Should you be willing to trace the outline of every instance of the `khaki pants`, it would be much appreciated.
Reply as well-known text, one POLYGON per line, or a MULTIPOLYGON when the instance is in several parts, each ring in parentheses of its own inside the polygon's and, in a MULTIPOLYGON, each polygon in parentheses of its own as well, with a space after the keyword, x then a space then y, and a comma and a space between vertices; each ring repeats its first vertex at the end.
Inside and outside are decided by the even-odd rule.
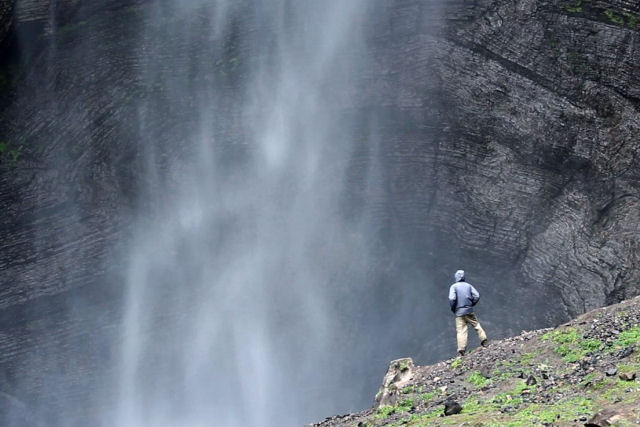
POLYGON ((457 341, 457 347, 458 351, 466 350, 468 331, 468 324, 470 324, 476 331, 481 342, 487 338, 486 334, 481 326, 475 314, 472 313, 467 315, 461 316, 455 318, 456 323, 457 341))

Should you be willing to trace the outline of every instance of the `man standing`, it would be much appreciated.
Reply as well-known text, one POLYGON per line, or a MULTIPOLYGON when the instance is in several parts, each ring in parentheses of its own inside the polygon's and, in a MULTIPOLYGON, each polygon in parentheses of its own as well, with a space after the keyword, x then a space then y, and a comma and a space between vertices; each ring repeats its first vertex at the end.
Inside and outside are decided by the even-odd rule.
POLYGON ((465 274, 463 270, 457 270, 454 276, 456 282, 451 286, 449 292, 449 301, 452 312, 455 312, 456 320, 457 344, 458 353, 461 357, 465 354, 467 342, 468 324, 470 324, 476 331, 481 341, 481 344, 484 348, 488 343, 487 337, 476 316, 473 312, 473 306, 476 305, 480 298, 478 291, 470 284, 465 281, 465 274))

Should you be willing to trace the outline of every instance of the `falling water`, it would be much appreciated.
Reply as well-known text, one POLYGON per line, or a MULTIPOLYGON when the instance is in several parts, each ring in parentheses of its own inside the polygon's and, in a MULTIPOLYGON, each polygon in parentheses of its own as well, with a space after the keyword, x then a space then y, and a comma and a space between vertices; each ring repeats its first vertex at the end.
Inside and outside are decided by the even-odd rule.
MULTIPOLYGON (((102 424, 124 426, 232 426, 297 425, 345 408, 346 402, 362 402, 360 390, 349 390, 347 368, 359 334, 348 317, 358 302, 348 299, 366 286, 371 242, 375 241, 365 202, 353 200, 351 162, 362 141, 361 126, 354 121, 355 76, 367 64, 362 24, 366 0, 337 1, 285 0, 247 2, 187 0, 178 2, 158 1, 148 7, 138 49, 141 64, 138 77, 153 94, 137 104, 139 142, 144 148, 144 180, 134 234, 126 254, 126 294, 118 364, 112 391, 117 397, 115 412, 105 411, 102 424), (170 125, 177 114, 182 123, 170 125)), ((374 149, 361 161, 367 164, 361 192, 375 192, 374 149)))

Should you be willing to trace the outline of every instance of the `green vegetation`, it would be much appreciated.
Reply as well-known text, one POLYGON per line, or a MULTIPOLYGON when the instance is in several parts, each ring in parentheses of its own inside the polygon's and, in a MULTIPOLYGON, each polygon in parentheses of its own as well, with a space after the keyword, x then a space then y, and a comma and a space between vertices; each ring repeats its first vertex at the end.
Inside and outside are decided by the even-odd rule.
POLYGON ((607 382, 605 379, 602 379, 598 381, 592 384, 593 385, 589 388, 592 390, 597 391, 602 389, 606 386, 607 382))
POLYGON ((624 348, 633 345, 640 345, 640 326, 635 326, 624 331, 620 333, 617 340, 614 343, 614 347, 620 348, 624 348))
POLYGON ((496 409, 492 403, 492 401, 483 401, 479 399, 469 399, 463 403, 463 410, 462 412, 466 414, 471 415, 490 412, 496 409))
POLYGON ((409 370, 409 365, 407 361, 406 360, 402 360, 402 361, 398 363, 397 368, 401 371, 406 371, 408 368, 409 370))
POLYGON ((402 394, 409 394, 416 393, 420 393, 423 391, 424 387, 422 386, 418 387, 414 386, 405 386, 401 391, 402 394))
MULTIPOLYGON (((562 6, 567 12, 572 13, 578 13, 583 11, 582 4, 583 6, 583 0, 575 0, 577 1, 566 3, 565 2, 562 6)), ((584 0, 587 1, 589 0, 584 0)))
POLYGON ((551 340, 554 342, 561 344, 566 344, 575 343, 581 337, 575 328, 567 328, 563 329, 554 330, 544 334, 541 338, 541 340, 546 341, 551 340))
POLYGON ((456 358, 451 364, 451 369, 457 370, 462 364, 462 359, 460 358, 456 358))
POLYGON ((602 396, 607 402, 613 403, 617 401, 623 403, 633 402, 637 397, 631 391, 635 390, 631 386, 633 383, 617 379, 607 379, 603 381, 601 389, 604 389, 602 396))
POLYGON ((605 10, 605 14, 609 19, 612 22, 618 25, 624 25, 624 18, 621 16, 616 14, 613 10, 609 9, 605 10))
POLYGON ((418 399, 422 400, 424 402, 428 402, 438 395, 439 394, 435 391, 430 391, 432 392, 424 393, 418 396, 418 399))
POLYGON ((609 20, 613 23, 620 26, 626 26, 631 29, 635 29, 638 27, 639 19, 636 15, 628 12, 622 12, 619 14, 614 11, 610 9, 606 9, 604 13, 609 20))
POLYGON ((587 398, 580 396, 560 402, 553 405, 532 404, 516 413, 514 417, 516 422, 529 423, 529 425, 536 423, 568 423, 581 416, 591 415, 593 408, 592 402, 587 398))
POLYGON ((534 353, 523 353, 520 359, 521 364, 524 365, 529 365, 532 361, 534 359, 535 355, 534 353))
POLYGON ((502 393, 495 395, 492 402, 498 405, 508 404, 514 406, 520 405, 523 401, 521 397, 514 397, 515 393, 511 392, 505 392, 507 393, 502 393))
POLYGON ((522 395, 523 391, 526 390, 535 391, 536 387, 536 385, 529 386, 523 381, 521 381, 512 391, 507 394, 509 394, 513 396, 518 396, 522 395))
POLYGON ((565 361, 570 363, 575 362, 591 352, 599 350, 603 347, 603 343, 596 339, 586 339, 574 328, 568 328, 560 330, 552 331, 547 333, 540 338, 544 341, 551 340, 559 345, 554 348, 554 352, 560 355, 565 361))
POLYGON ((617 366, 618 370, 618 372, 623 373, 631 373, 635 372, 637 373, 640 369, 640 365, 636 363, 631 363, 633 364, 621 364, 617 366))
POLYGON ((383 419, 395 413, 396 411, 394 406, 381 406, 383 407, 378 408, 375 415, 374 416, 375 419, 383 419))
POLYGON ((6 156, 14 164, 16 163, 22 151, 23 143, 20 144, 18 148, 12 148, 10 144, 4 141, 0 141, 0 159, 6 156))
POLYGON ((479 372, 475 370, 466 380, 477 387, 482 387, 491 381, 486 378, 479 372))
POLYGON ((474 358, 458 358, 450 361, 446 387, 439 387, 428 379, 442 374, 448 369, 438 364, 429 376, 422 377, 423 382, 417 382, 400 389, 399 403, 382 408, 362 419, 363 425, 370 427, 381 425, 425 427, 439 424, 454 425, 510 426, 519 427, 538 425, 573 425, 602 409, 613 406, 619 407, 621 419, 619 425, 631 425, 640 415, 637 404, 640 381, 631 374, 640 374, 640 351, 631 352, 630 348, 640 345, 640 326, 637 320, 637 311, 626 310, 621 307, 604 311, 600 322, 579 321, 572 326, 564 326, 509 346, 498 360, 487 361, 483 358, 480 366, 474 358), (443 410, 447 399, 454 399, 463 407, 460 413, 444 417, 443 410), (614 366, 620 375, 607 375, 604 371, 614 366), (527 385, 529 374, 537 379, 537 384, 527 385), (572 363, 580 359, 587 372, 572 363), (604 342, 595 337, 613 336, 604 342), (492 374, 486 375, 485 368, 492 374))
POLYGON ((585 386, 590 383, 597 377, 596 373, 590 373, 584 377, 580 384, 583 386, 585 386))
POLYGON ((636 16, 632 14, 627 12, 623 12, 624 17, 625 15, 627 26, 631 29, 633 29, 638 28, 638 24, 639 18, 636 16))
MULTIPOLYGON (((624 404, 633 402, 638 397, 632 391, 635 383, 622 381, 615 378, 605 378, 590 386, 584 395, 576 395, 548 403, 527 403, 522 396, 527 389, 532 395, 536 390, 536 386, 527 386, 524 381, 518 381, 510 391, 500 393, 486 400, 473 395, 461 404, 463 409, 460 413, 446 418, 448 424, 459 425, 468 423, 472 425, 521 427, 542 424, 569 425, 577 419, 590 416, 601 406, 603 401, 611 403, 618 402, 624 404), (591 394, 594 389, 603 390, 597 395, 591 394), (511 408, 506 414, 503 408, 511 408)), ((440 406, 420 414, 408 414, 395 422, 384 425, 424 427, 433 425, 442 416, 442 407, 440 406)), ((413 404, 413 400, 405 400, 392 407, 380 408, 374 418, 381 420, 395 414, 401 414, 410 410, 413 404)), ((475 384, 476 380, 480 382, 485 379, 477 371, 469 376, 468 381, 475 384)), ((592 373, 584 377, 581 384, 585 385, 597 379, 598 373, 592 373)), ((436 391, 418 397, 426 402, 436 396, 436 391)), ((619 366, 621 371, 630 371, 637 369, 640 365, 619 366)), ((555 335, 561 340, 566 339, 570 344, 571 330, 568 334, 564 333, 555 335)), ((566 388, 553 390, 553 393, 566 393, 566 388)))
POLYGON ((398 425, 407 425, 417 427, 424 427, 433 425, 433 420, 439 417, 442 413, 442 409, 435 409, 431 411, 421 414, 413 414, 407 419, 401 421, 398 425))
POLYGON ((394 414, 408 411, 413 407, 414 403, 414 399, 405 399, 392 406, 383 406, 379 408, 373 418, 379 419, 383 419, 388 417, 394 414))

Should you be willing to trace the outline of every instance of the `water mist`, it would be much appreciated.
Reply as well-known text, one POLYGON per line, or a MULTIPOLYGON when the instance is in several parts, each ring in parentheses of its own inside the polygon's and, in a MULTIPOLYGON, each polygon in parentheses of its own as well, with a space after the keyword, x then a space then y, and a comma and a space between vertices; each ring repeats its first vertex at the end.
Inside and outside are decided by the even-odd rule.
POLYGON ((141 36, 139 54, 145 56, 140 80, 158 85, 159 98, 139 102, 140 142, 143 146, 146 183, 130 248, 126 253, 126 291, 118 365, 112 391, 118 396, 114 413, 105 413, 102 424, 124 426, 296 425, 335 411, 345 397, 361 391, 344 389, 346 362, 358 332, 345 320, 358 301, 343 301, 366 286, 370 246, 375 239, 365 205, 354 207, 349 195, 349 162, 358 145, 356 127, 349 117, 354 95, 353 79, 365 60, 362 20, 365 1, 274 1, 247 3, 190 1, 159 2, 149 7, 148 24, 141 36), (192 114, 188 122, 159 136, 150 123, 160 123, 157 102, 175 103, 192 114), (171 152, 173 142, 187 148, 171 152))

